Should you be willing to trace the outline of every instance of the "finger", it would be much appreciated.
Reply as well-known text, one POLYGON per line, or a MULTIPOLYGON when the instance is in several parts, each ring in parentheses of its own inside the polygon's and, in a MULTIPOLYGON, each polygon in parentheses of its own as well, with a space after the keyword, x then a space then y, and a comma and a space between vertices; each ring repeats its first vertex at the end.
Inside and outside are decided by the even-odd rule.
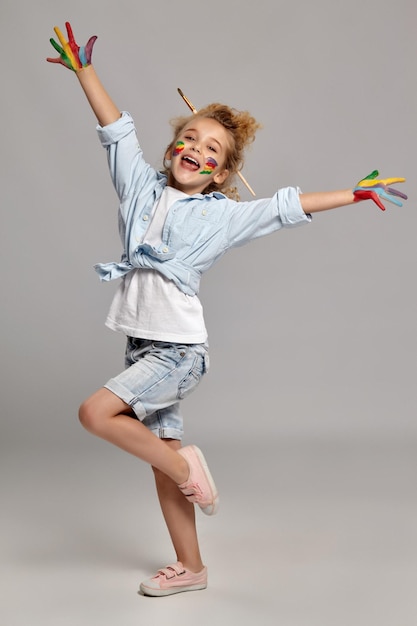
POLYGON ((74 60, 73 61, 74 69, 79 69, 83 66, 79 59, 79 47, 75 41, 71 40, 68 44, 68 47, 67 52, 69 57, 70 55, 70 51, 74 60))
POLYGON ((373 170, 369 175, 359 181, 358 185, 364 181, 368 181, 374 179, 379 175, 379 171, 377 170, 373 170))
POLYGON ((66 22, 65 25, 67 30, 68 40, 71 43, 75 43, 75 39, 73 33, 72 28, 69 22, 66 22))
POLYGON ((387 185, 405 182, 405 178, 400 178, 388 178, 384 179, 368 180, 364 179, 358 183, 358 186, 366 188, 372 188, 379 187, 386 188, 387 185))
POLYGON ((78 63, 76 58, 68 43, 67 45, 66 43, 64 50, 66 54, 69 59, 73 69, 75 69, 79 68, 79 63, 78 63))
POLYGON ((68 59, 67 61, 66 57, 59 57, 57 58, 47 58, 46 60, 49 62, 54 63, 61 64, 68 69, 72 69, 71 65, 70 65, 68 59))
POLYGON ((382 187, 377 187, 379 188, 375 188, 375 190, 370 192, 384 199, 398 206, 403 206, 401 201, 399 200, 395 197, 390 196, 386 189, 382 187))
POLYGON ((63 47, 62 49, 56 41, 52 38, 50 38, 50 42, 56 51, 60 54, 64 53, 63 52, 63 47))
POLYGON ((391 187, 387 187, 386 190, 386 191, 392 195, 400 197, 405 200, 409 197, 405 194, 391 187))
POLYGON ((386 187, 387 185, 405 182, 405 178, 388 178, 384 179, 370 180, 365 182, 361 181, 360 186, 365 187, 386 187))
POLYGON ((92 52, 94 44, 98 36, 92 36, 88 41, 86 45, 79 48, 78 53, 80 61, 82 67, 85 67, 91 64, 92 52))
POLYGON ((403 203, 399 200, 386 194, 381 194, 381 197, 395 205, 401 207, 403 206, 403 203))
POLYGON ((389 185, 398 183, 405 182, 406 179, 404 178, 400 178, 396 177, 398 178, 390 178, 382 179, 378 182, 380 182, 385 185, 389 185))
POLYGON ((374 201, 381 210, 385 211, 385 208, 380 199, 378 195, 375 191, 371 191, 366 189, 356 188, 354 191, 355 201, 367 200, 370 199, 374 201))
POLYGON ((404 199, 408 199, 407 195, 391 187, 387 187, 383 182, 384 181, 375 181, 374 185, 371 183, 366 187, 363 189, 370 189, 375 190, 375 192, 382 196, 383 195, 382 191, 377 191, 380 189, 394 196, 400 197, 404 199))
POLYGON ((380 199, 378 194, 373 192, 370 192, 370 196, 371 198, 377 205, 382 211, 385 211, 385 207, 380 199))
POLYGON ((84 45, 83 47, 80 47, 78 52, 79 56, 79 59, 82 67, 86 67, 88 64, 84 45))
POLYGON ((67 44, 67 42, 61 30, 57 26, 53 28, 60 42, 64 49, 67 44))
POLYGON ((55 27, 54 30, 57 35, 60 42, 63 48, 62 54, 65 54, 68 59, 70 64, 74 70, 78 69, 79 65, 69 43, 65 39, 62 32, 59 27, 55 27))
POLYGON ((74 57, 74 63, 75 61, 74 69, 80 69, 86 64, 84 61, 84 50, 77 45, 70 22, 66 22, 66 30, 67 28, 69 46, 71 50, 74 57), (83 58, 80 57, 80 51, 82 56, 83 58))
POLYGON ((94 44, 97 39, 97 36, 92 36, 88 41, 85 47, 85 55, 88 63, 90 63, 94 44))

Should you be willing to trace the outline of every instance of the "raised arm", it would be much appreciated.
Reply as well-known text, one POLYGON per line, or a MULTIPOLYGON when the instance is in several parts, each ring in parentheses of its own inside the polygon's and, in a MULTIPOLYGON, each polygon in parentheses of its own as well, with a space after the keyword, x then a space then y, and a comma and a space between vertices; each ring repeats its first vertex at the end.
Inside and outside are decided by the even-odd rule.
POLYGON ((77 77, 91 106, 100 126, 105 126, 115 121, 120 117, 121 113, 105 90, 92 65, 90 65, 77 72, 77 77))
POLYGON ((402 206, 402 202, 397 198, 407 199, 406 195, 388 185, 404 182, 406 178, 394 178, 378 179, 379 172, 375 169, 371 174, 359 181, 353 189, 327 192, 317 192, 301 194, 300 197, 301 206, 306 214, 328 210, 347 205, 363 200, 371 199, 381 210, 385 210, 382 199, 386 200, 398 206, 402 206))
POLYGON ((58 58, 47 58, 48 62, 61 64, 75 73, 81 85, 100 126, 105 126, 117 120, 121 115, 120 111, 116 106, 104 88, 95 71, 91 63, 92 52, 94 44, 97 38, 96 36, 91 37, 85 46, 81 47, 76 43, 70 23, 66 21, 66 27, 68 40, 66 40, 59 28, 55 26, 54 30, 58 38, 61 45, 51 38, 50 41, 52 45, 59 54, 58 58))

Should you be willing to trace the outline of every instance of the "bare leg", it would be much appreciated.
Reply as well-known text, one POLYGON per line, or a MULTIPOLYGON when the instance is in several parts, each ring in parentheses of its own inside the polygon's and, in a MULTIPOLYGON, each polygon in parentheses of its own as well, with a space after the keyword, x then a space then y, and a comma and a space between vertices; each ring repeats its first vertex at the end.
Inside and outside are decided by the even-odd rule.
MULTIPOLYGON (((165 474, 158 469, 154 467, 154 469, 157 491, 161 507, 176 554, 178 561, 181 561, 185 568, 195 573, 199 572, 203 569, 204 565, 201 558, 197 536, 194 505, 187 501, 181 493, 175 483, 165 474)), ((165 445, 174 450, 178 450, 181 446, 180 441, 172 440, 163 440, 165 445)))
MULTIPOLYGON (((105 388, 102 388, 85 401, 80 408, 79 415, 82 425, 90 432, 104 439, 148 463, 165 474, 177 485, 187 480, 189 476, 189 467, 184 458, 175 451, 172 447, 168 446, 148 429, 141 422, 130 417, 131 411, 130 407, 114 394, 105 388)), ((179 492, 180 497, 185 500, 184 496, 179 492)))

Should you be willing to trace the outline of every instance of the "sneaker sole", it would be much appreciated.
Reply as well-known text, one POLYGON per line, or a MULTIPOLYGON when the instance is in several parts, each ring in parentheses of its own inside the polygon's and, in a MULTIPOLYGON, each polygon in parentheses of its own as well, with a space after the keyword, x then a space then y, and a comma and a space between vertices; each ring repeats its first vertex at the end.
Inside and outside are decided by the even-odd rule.
POLYGON ((203 454, 200 449, 196 446, 192 446, 192 449, 198 458, 200 463, 204 469, 205 474, 209 484, 213 499, 212 503, 205 507, 204 508, 200 506, 201 510, 207 515, 214 515, 217 511, 219 507, 219 498, 217 489, 203 454))
POLYGON ((154 589, 141 584, 140 587, 140 591, 145 595, 155 597, 161 597, 175 594, 183 592, 202 590, 207 588, 207 584, 199 584, 180 587, 175 587, 164 589, 154 589))

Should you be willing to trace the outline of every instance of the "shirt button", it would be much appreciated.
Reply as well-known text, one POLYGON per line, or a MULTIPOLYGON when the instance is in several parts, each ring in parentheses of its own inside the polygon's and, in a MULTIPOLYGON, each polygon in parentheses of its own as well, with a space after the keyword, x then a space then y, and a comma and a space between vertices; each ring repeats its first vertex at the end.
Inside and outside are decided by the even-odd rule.
POLYGON ((207 213, 207 211, 206 210, 202 210, 202 214, 204 217, 207 213))
POLYGON ((144 221, 148 221, 149 217, 148 215, 145 215, 143 218, 144 221))
POLYGON ((169 250, 169 248, 165 246, 162 250, 162 252, 167 253, 169 250))

